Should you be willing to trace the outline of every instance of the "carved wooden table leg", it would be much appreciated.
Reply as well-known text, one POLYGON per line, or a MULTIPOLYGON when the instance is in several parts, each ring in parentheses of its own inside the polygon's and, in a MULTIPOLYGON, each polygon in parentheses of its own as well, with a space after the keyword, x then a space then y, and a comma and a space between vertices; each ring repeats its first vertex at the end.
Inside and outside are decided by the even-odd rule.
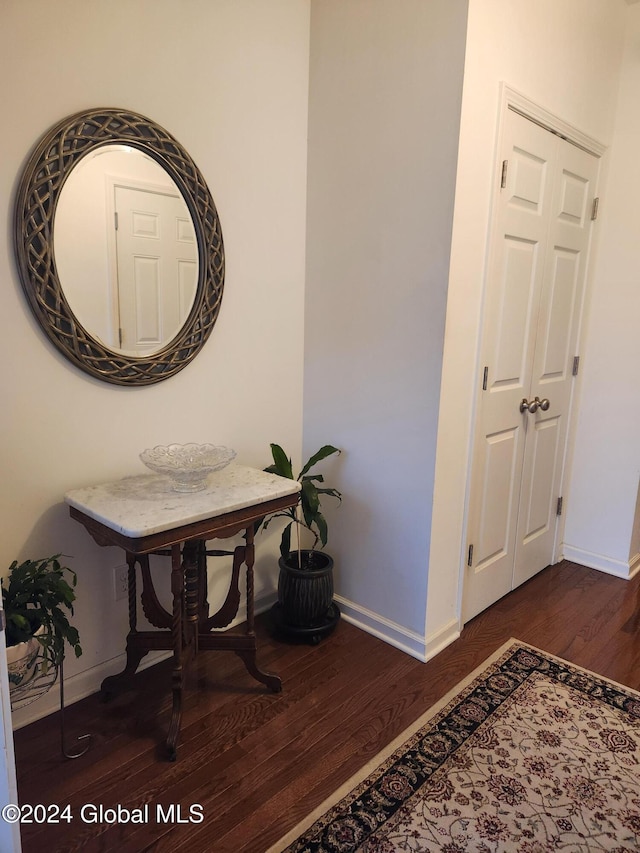
POLYGON ((248 672, 257 680, 265 685, 274 692, 280 692, 282 688, 282 682, 279 676, 263 671, 258 667, 256 658, 257 648, 254 627, 254 577, 253 570, 255 555, 253 526, 246 528, 245 535, 246 540, 245 551, 247 602, 247 637, 253 640, 249 649, 237 649, 236 653, 242 659, 248 672))
POLYGON ((138 560, 137 555, 127 552, 126 558, 128 569, 128 603, 129 625, 131 633, 137 631, 137 600, 136 577, 136 563, 138 560))
POLYGON ((172 627, 171 631, 173 647, 172 689, 173 699, 172 714, 167 741, 167 749, 170 760, 176 760, 177 745, 180 729, 182 706, 183 678, 183 628, 182 624, 184 573, 179 544, 173 544, 171 550, 172 569, 171 576, 171 586, 173 602, 172 627))
POLYGON ((209 615, 208 590, 207 555, 206 540, 199 540, 199 546, 197 558, 198 560, 198 587, 199 617, 198 622, 199 626, 205 625, 209 615))
POLYGON ((195 656, 198 650, 198 631, 201 607, 199 597, 201 590, 200 576, 201 572, 201 553, 203 544, 199 539, 184 543, 182 558, 185 588, 185 616, 184 637, 186 645, 190 647, 189 654, 195 656))
POLYGON ((128 588, 129 632, 126 644, 126 662, 124 670, 118 674, 105 678, 101 685, 101 701, 107 701, 116 693, 132 685, 133 679, 142 658, 148 651, 139 645, 137 627, 137 603, 136 572, 135 568, 138 556, 127 551, 126 558, 128 569, 128 588))

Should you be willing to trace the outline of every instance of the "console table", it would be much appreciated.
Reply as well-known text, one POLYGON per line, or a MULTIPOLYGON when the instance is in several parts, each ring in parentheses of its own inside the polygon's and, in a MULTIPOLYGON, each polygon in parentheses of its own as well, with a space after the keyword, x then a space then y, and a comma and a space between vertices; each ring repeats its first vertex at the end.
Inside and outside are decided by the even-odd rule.
POLYGON ((126 666, 120 674, 106 678, 100 687, 105 698, 132 685, 134 675, 143 656, 152 650, 171 650, 173 654, 172 684, 173 704, 167 740, 168 757, 175 761, 180 730, 185 667, 198 650, 227 650, 238 654, 253 677, 275 692, 282 690, 279 676, 260 670, 256 660, 257 645, 254 631, 253 532, 255 522, 266 515, 296 505, 301 484, 260 470, 233 464, 211 475, 204 490, 186 494, 172 491, 169 480, 159 475, 141 475, 95 486, 70 491, 64 496, 72 517, 83 525, 100 546, 119 546, 125 550, 128 569, 129 632, 126 647, 126 666), (210 617, 207 599, 207 556, 233 556, 229 590, 223 605, 210 617), (171 557, 172 612, 162 608, 154 588, 149 563, 151 553, 171 557), (239 586, 241 566, 246 565, 246 628, 221 630, 230 624, 237 614, 241 598, 239 586), (231 551, 207 551, 206 540, 230 538, 243 531, 245 542, 231 551), (141 601, 143 612, 155 630, 137 630, 136 564, 140 566, 142 580, 141 601))

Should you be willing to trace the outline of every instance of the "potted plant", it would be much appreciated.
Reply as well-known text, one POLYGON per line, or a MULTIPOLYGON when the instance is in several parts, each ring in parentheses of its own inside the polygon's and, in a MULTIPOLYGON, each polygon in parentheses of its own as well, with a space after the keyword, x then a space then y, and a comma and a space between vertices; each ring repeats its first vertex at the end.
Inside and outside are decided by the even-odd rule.
POLYGON ((35 560, 27 560, 19 564, 16 560, 10 565, 8 579, 2 579, 2 598, 6 621, 6 641, 10 685, 15 688, 32 677, 38 656, 42 658, 41 668, 44 672, 51 665, 58 667, 64 656, 64 643, 69 642, 78 658, 82 653, 78 632, 69 622, 65 611, 73 614, 74 591, 77 581, 76 573, 59 562, 60 554, 51 557, 35 560))
POLYGON ((296 479, 301 483, 300 502, 295 506, 274 514, 261 523, 265 529, 273 519, 283 517, 288 520, 281 537, 279 565, 278 601, 273 610, 276 625, 281 633, 317 642, 334 628, 340 615, 337 606, 333 601, 333 558, 323 551, 328 539, 328 526, 321 509, 321 498, 328 496, 341 501, 340 491, 325 485, 323 475, 310 471, 317 463, 342 451, 331 445, 325 445, 309 458, 296 478, 293 473, 292 462, 279 444, 271 444, 273 463, 264 470, 291 479, 296 479), (310 547, 302 548, 300 536, 304 529, 313 537, 310 547), (292 544, 292 530, 297 536, 292 544))

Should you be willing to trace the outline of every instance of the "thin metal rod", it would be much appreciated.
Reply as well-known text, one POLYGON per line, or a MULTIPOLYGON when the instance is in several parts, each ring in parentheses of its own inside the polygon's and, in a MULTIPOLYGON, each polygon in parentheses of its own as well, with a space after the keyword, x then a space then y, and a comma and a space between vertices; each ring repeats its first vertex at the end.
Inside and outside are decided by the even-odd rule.
POLYGON ((63 660, 60 660, 59 671, 60 680, 59 684, 60 696, 60 717, 61 749, 65 758, 70 759, 75 759, 84 755, 89 748, 92 735, 86 734, 78 737, 76 741, 88 741, 85 747, 81 751, 73 753, 69 752, 66 747, 65 730, 64 703, 64 683, 63 660))

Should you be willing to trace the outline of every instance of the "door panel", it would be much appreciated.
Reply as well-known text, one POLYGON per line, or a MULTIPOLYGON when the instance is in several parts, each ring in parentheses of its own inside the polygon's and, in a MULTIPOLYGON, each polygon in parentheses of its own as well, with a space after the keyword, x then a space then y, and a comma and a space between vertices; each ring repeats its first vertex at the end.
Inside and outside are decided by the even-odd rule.
POLYGON ((540 349, 540 382, 563 381, 567 378, 567 368, 573 357, 573 340, 571 334, 567 334, 567 330, 571 330, 573 316, 576 309, 576 300, 579 296, 578 280, 580 261, 580 255, 574 251, 555 246, 553 250, 554 254, 551 273, 551 282, 548 296, 550 309, 543 314, 540 332, 541 339, 536 342, 540 349))
MULTIPOLYGON (((542 218, 544 214, 547 189, 547 181, 548 161, 543 148, 541 155, 534 153, 533 147, 537 144, 533 138, 526 149, 516 144, 512 145, 510 154, 511 178, 510 197, 506 200, 511 208, 520 208, 528 213, 536 215, 542 218)), ((540 136, 533 130, 533 136, 540 136)))
POLYGON ((197 262, 193 260, 179 259, 177 263, 178 299, 181 318, 186 318, 194 303, 196 294, 198 269, 197 262))
POLYGON ((478 542, 479 551, 476 555, 477 567, 479 571, 506 554, 509 538, 508 517, 488 511, 495 503, 507 503, 512 499, 518 452, 518 436, 512 429, 486 436, 485 475, 482 480, 485 488, 480 528, 482 532, 478 542))
MULTIPOLYGON (((550 419, 537 422, 530 430, 527 439, 527 451, 532 444, 531 455, 537 464, 531 466, 534 473, 527 482, 523 482, 522 497, 518 522, 518 541, 512 583, 513 589, 552 563, 552 551, 557 520, 556 513, 556 498, 554 492, 554 485, 561 457, 559 444, 562 436, 558 427, 559 419, 550 419), (533 436, 533 442, 529 441, 529 436, 533 436)), ((530 461, 526 457, 525 466, 530 461)))
POLYGON ((499 315, 500 322, 497 330, 493 355, 495 366, 495 371, 491 380, 491 393, 507 390, 521 389, 526 379, 526 371, 530 345, 529 332, 531 325, 531 317, 536 286, 536 272, 538 268, 538 243, 519 239, 512 235, 505 235, 503 250, 503 277, 500 296, 499 315))
POLYGON ((558 457, 560 419, 556 417, 538 418, 528 430, 525 460, 531 470, 531 477, 522 487, 520 513, 521 521, 521 539, 525 545, 530 544, 533 539, 546 535, 555 520, 552 490, 558 457))
MULTIPOLYGON (((131 289, 135 307, 132 319, 135 324, 134 339, 134 347, 141 352, 146 347, 159 347, 162 341, 161 314, 161 261, 160 257, 132 255, 130 268, 132 272, 131 289)), ((127 342, 128 347, 131 342, 130 337, 123 335, 123 342, 127 342)), ((129 330, 129 326, 123 324, 123 329, 129 330)))
POLYGON ((512 521, 508 512, 495 512, 496 507, 511 506, 517 498, 522 443, 520 428, 515 428, 488 434, 483 437, 482 460, 484 467, 477 487, 483 490, 478 502, 477 536, 474 541, 473 572, 476 579, 474 602, 483 610, 493 602, 493 591, 496 585, 510 588, 512 544, 515 530, 510 528, 512 521))
POLYGON ((486 371, 485 385, 478 402, 473 457, 467 541, 473 545, 473 559, 467 571, 463 594, 463 618, 465 622, 552 561, 556 527, 556 509, 564 459, 567 420, 572 388, 572 365, 576 347, 590 229, 589 212, 598 165, 597 158, 510 110, 505 118, 499 166, 508 161, 507 180, 496 203, 489 259, 481 358, 486 371), (550 400, 549 411, 519 411, 522 401, 536 398, 550 400))

